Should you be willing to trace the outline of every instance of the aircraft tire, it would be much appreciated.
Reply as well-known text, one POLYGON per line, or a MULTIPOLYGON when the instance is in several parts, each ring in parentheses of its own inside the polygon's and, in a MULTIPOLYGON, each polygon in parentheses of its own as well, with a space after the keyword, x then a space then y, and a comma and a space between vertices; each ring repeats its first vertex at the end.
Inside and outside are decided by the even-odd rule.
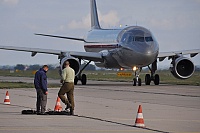
POLYGON ((141 86, 141 78, 139 78, 138 81, 138 86, 141 86))
POLYGON ((136 86, 136 83, 137 81, 135 77, 133 80, 133 86, 136 86))
POLYGON ((75 75, 74 84, 75 85, 77 85, 78 81, 78 77, 76 76, 75 75))
POLYGON ((156 74, 154 79, 154 83, 155 85, 159 85, 160 81, 159 75, 157 74, 156 74))
POLYGON ((146 74, 145 77, 145 83, 146 85, 150 85, 151 79, 150 74, 146 74))
POLYGON ((87 81, 87 78, 85 74, 83 74, 81 79, 82 85, 86 85, 87 81))

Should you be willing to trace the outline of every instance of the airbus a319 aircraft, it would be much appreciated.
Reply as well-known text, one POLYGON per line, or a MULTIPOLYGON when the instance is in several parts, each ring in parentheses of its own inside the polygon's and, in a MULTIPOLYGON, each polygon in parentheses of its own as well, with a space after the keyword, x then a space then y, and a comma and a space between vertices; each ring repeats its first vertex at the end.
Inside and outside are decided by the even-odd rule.
POLYGON ((80 81, 81 79, 82 85, 86 85, 87 79, 86 75, 81 73, 91 61, 94 61, 97 66, 101 67, 110 68, 114 68, 133 69, 135 73, 135 77, 133 80, 133 85, 136 86, 136 85, 141 86, 141 79, 139 78, 139 74, 143 67, 148 66, 151 73, 145 75, 145 84, 149 86, 152 80, 155 85, 159 85, 160 79, 158 74, 156 74, 157 66, 157 60, 162 61, 166 58, 172 60, 170 69, 173 75, 177 78, 182 79, 186 79, 192 76, 193 72, 194 74, 195 67, 193 63, 190 58, 183 56, 186 55, 190 55, 190 57, 193 57, 200 53, 200 49, 192 50, 179 51, 169 52, 159 52, 159 47, 158 43, 152 33, 147 29, 143 27, 139 26, 131 26, 123 28, 115 29, 102 29, 99 23, 97 9, 95 0, 91 0, 91 30, 88 32, 86 37, 84 38, 67 37, 43 34, 35 34, 38 35, 52 37, 81 41, 85 43, 84 47, 86 52, 79 52, 54 50, 35 48, 18 47, 8 46, 0 46, 0 49, 30 52, 32 53, 31 56, 35 56, 37 53, 41 53, 58 55, 60 62, 61 70, 63 67, 63 63, 68 60, 71 66, 75 70, 76 76, 74 81, 76 85, 79 79, 80 81), (81 60, 90 60, 81 71, 80 69, 81 60))

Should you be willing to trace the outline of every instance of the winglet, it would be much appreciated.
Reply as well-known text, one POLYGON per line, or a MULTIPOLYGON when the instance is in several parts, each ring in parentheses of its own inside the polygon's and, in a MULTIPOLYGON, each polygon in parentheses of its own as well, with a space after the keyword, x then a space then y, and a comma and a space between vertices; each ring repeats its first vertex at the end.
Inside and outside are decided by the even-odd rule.
POLYGON ((96 0, 92 0, 90 1, 91 5, 91 28, 94 29, 101 29, 98 18, 98 16, 96 4, 96 0))

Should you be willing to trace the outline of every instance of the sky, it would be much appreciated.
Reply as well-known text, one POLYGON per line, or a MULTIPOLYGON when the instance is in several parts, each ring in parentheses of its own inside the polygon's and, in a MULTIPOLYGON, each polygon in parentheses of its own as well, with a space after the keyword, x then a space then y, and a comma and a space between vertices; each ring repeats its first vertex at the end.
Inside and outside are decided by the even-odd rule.
MULTIPOLYGON (((38 36, 34 35, 34 33, 41 33, 75 37, 84 37, 90 29, 90 0, 0 0, 0 45, 9 46, 31 47, 35 48, 52 49, 70 51, 84 51, 84 43, 75 41, 38 36)), ((124 26, 126 25, 131 26, 136 25, 144 27, 151 30, 159 44, 161 52, 165 52, 181 50, 200 49, 200 0, 122 0, 97 0, 97 5, 101 27, 106 28, 117 28, 121 25, 124 26)), ((25 64, 29 65, 34 64, 55 64, 59 63, 58 57, 54 55, 38 54, 34 57, 31 57, 31 53, 27 52, 20 52, 0 50, 0 65, 8 65, 25 64)), ((200 54, 191 59, 196 65, 200 65, 200 54)), ((165 61, 159 63, 158 66, 170 66, 170 62, 166 58, 165 61)))

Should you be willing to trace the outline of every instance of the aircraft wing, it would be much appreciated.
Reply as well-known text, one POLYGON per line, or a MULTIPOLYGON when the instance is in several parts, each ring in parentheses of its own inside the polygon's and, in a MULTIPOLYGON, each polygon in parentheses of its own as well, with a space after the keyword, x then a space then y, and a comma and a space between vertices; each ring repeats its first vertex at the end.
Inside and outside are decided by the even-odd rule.
POLYGON ((6 46, 0 46, 0 49, 7 50, 20 51, 29 52, 33 53, 31 55, 32 57, 36 55, 38 53, 51 54, 61 56, 69 56, 69 55, 74 57, 88 60, 95 61, 102 61, 103 59, 101 53, 89 52, 82 52, 66 51, 56 50, 48 49, 32 48, 22 47, 6 46))
POLYGON ((196 49, 192 50, 185 50, 181 51, 167 52, 160 52, 158 55, 159 61, 163 61, 167 56, 169 59, 175 56, 184 55, 190 55, 190 57, 194 57, 195 56, 199 53, 200 53, 200 49, 196 49))

